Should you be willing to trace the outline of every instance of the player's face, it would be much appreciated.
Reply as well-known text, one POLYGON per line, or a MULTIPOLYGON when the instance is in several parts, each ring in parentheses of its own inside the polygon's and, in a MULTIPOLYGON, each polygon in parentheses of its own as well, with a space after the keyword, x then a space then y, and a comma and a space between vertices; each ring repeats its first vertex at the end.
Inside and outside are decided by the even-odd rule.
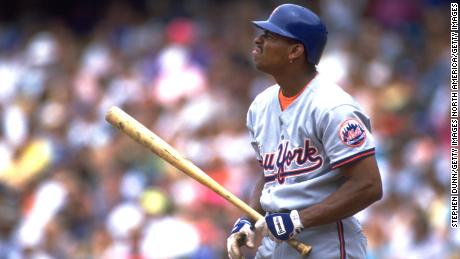
POLYGON ((279 72, 280 69, 285 68, 289 63, 289 47, 291 46, 292 42, 287 39, 286 38, 268 31, 263 31, 263 33, 254 39, 254 47, 252 52, 255 65, 258 69, 267 73, 272 74, 279 72))

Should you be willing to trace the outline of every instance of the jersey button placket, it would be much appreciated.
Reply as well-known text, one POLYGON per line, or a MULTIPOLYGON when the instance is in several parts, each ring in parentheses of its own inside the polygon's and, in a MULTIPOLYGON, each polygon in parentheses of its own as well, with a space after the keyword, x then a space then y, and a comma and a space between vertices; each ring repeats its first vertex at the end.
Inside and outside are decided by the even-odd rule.
POLYGON ((279 117, 280 129, 281 134, 280 136, 281 140, 284 140, 284 124, 281 116, 279 117))
MULTIPOLYGON (((283 120, 282 116, 279 117, 280 127, 280 139, 279 141, 280 145, 284 145, 284 143, 286 140, 286 131, 285 124, 283 120)), ((278 184, 283 184, 284 182, 284 178, 283 173, 285 168, 283 164, 281 171, 278 172, 277 179, 278 184)), ((281 155, 282 151, 279 155, 281 155)), ((287 146, 286 148, 288 148, 287 146)))

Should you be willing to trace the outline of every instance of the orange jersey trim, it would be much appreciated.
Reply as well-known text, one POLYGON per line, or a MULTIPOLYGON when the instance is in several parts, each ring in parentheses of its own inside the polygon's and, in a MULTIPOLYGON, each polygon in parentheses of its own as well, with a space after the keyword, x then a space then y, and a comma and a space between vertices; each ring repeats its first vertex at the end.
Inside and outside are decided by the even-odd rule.
POLYGON ((282 112, 283 111, 290 105, 290 104, 296 100, 298 96, 300 96, 303 91, 305 90, 306 86, 301 90, 301 91, 294 96, 290 97, 285 97, 280 88, 278 96, 282 112))
POLYGON ((295 95, 291 97, 286 97, 282 92, 280 87, 280 89, 278 95, 278 97, 281 109, 283 111, 291 104, 296 100, 298 96, 300 96, 310 83, 317 75, 317 73, 315 73, 315 74, 301 90, 295 95))

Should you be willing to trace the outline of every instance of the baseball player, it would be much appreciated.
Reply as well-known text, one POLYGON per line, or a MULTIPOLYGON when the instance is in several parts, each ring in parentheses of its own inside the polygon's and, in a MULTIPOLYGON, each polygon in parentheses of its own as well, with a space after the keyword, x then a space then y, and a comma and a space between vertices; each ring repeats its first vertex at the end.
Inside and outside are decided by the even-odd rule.
POLYGON ((230 258, 243 258, 239 248, 244 245, 254 247, 254 230, 259 230, 265 234, 255 258, 300 258, 300 254, 283 241, 293 238, 311 245, 313 249, 308 258, 321 259, 366 258, 366 239, 357 220, 352 216, 382 197, 381 179, 374 155, 375 145, 368 118, 353 98, 328 79, 326 75, 319 74, 316 69, 327 40, 327 30, 319 17, 307 8, 291 4, 285 4, 276 8, 267 20, 252 22, 264 32, 254 40, 253 58, 257 69, 273 76, 277 83, 259 94, 250 106, 247 117, 247 124, 258 159, 263 169, 249 204, 266 217, 256 223, 244 216, 237 220, 227 241, 228 254, 230 258))

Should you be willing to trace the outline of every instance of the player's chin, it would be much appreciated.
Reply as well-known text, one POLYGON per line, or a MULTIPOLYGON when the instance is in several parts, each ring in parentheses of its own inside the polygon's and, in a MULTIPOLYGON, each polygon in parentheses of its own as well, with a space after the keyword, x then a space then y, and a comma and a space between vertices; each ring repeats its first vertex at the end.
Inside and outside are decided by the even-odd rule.
POLYGON ((253 58, 253 59, 255 67, 259 70, 262 70, 263 71, 265 66, 264 65, 264 64, 260 58, 256 57, 253 58))
POLYGON ((270 67, 263 63, 258 62, 260 63, 255 62, 255 65, 256 69, 257 69, 262 72, 269 73, 270 75, 270 67))

